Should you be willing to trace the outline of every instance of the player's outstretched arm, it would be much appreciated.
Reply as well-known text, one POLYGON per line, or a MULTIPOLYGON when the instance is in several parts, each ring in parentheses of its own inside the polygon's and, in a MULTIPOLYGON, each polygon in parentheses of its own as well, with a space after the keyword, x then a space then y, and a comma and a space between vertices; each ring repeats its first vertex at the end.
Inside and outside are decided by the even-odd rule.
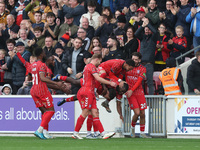
POLYGON ((121 120, 123 121, 121 122, 124 122, 122 114, 121 101, 118 100, 116 104, 117 106, 117 111, 119 115, 121 120))
POLYGON ((95 79, 101 83, 109 85, 113 87, 116 87, 118 85, 114 82, 113 82, 106 80, 102 78, 96 73, 92 75, 96 78, 95 79))

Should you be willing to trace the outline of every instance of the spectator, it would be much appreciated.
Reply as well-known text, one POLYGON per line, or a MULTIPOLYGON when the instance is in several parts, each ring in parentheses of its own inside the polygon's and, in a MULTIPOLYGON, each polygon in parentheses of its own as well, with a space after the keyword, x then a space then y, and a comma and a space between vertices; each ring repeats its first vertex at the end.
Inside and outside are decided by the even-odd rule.
POLYGON ((23 83, 23 86, 19 88, 18 92, 17 90, 17 95, 30 95, 30 91, 32 87, 32 81, 27 81, 26 79, 23 83))
POLYGON ((87 52, 88 51, 90 44, 90 39, 87 37, 86 36, 87 32, 86 34, 86 30, 80 27, 78 30, 77 35, 77 37, 81 38, 83 42, 83 50, 84 48, 87 52))
POLYGON ((85 29, 87 33, 86 37, 87 37, 91 40, 94 36, 95 31, 94 27, 90 26, 89 23, 88 18, 83 18, 81 22, 82 29, 83 27, 85 29))
MULTIPOLYGON (((32 29, 36 27, 38 26, 44 28, 44 22, 42 22, 42 12, 40 11, 36 11, 34 15, 35 23, 32 24, 32 28, 30 29, 32 29)), ((33 31, 34 30, 32 30, 32 31, 33 31)))
POLYGON ((126 17, 126 21, 129 22, 129 21, 132 16, 136 16, 136 11, 138 10, 138 6, 139 6, 137 1, 133 0, 132 0, 130 5, 129 9, 125 10, 122 11, 125 12, 126 17))
POLYGON ((176 21, 175 27, 179 26, 179 25, 183 27, 183 36, 185 36, 187 40, 187 49, 188 51, 191 47, 192 41, 192 36, 190 34, 190 23, 186 22, 186 16, 190 13, 191 7, 188 3, 188 0, 181 0, 180 3, 181 1, 181 5, 179 11, 177 13, 177 23, 176 21))
POLYGON ((96 2, 93 0, 89 0, 87 6, 88 4, 87 8, 88 6, 88 12, 82 15, 80 21, 81 24, 83 18, 87 18, 89 22, 90 27, 91 26, 96 30, 98 28, 99 24, 99 19, 98 19, 100 15, 99 14, 99 13, 95 11, 97 3, 96 5, 96 2))
POLYGON ((8 84, 4 84, 4 85, 1 90, 2 95, 12 95, 12 89, 10 85, 8 84))
POLYGON ((166 68, 166 62, 165 62, 168 57, 169 59, 170 53, 171 50, 167 48, 168 40, 170 39, 170 35, 171 34, 167 33, 166 25, 163 23, 162 22, 159 26, 158 30, 159 34, 157 40, 155 56, 155 60, 154 71, 161 71, 166 68))
POLYGON ((68 49, 67 45, 70 39, 69 33, 65 33, 60 39, 59 41, 62 46, 64 50, 65 51, 69 50, 68 49))
POLYGON ((175 58, 171 58, 173 57, 166 59, 166 66, 167 68, 162 71, 159 76, 160 81, 161 80, 164 90, 166 96, 169 95, 180 95, 184 94, 185 91, 183 85, 183 78, 181 72, 181 70, 177 68, 176 67, 176 62, 175 58))
POLYGON ((125 30, 126 20, 125 15, 121 15, 117 17, 117 27, 113 30, 113 34, 115 35, 118 40, 118 41, 123 40, 125 40, 126 36, 125 38, 126 34, 125 30))
POLYGON ((54 33, 54 29, 56 25, 55 22, 55 14, 52 12, 48 12, 46 18, 47 18, 47 22, 45 22, 44 27, 43 33, 45 37, 50 36, 51 36, 55 41, 56 37, 54 33))
MULTIPOLYGON (((68 51, 70 52, 65 53, 62 59, 62 67, 68 76, 73 77, 71 78, 77 79, 81 78, 83 69, 84 69, 85 65, 85 64, 84 60, 92 56, 91 55, 91 54, 83 49, 82 48, 82 39, 78 37, 74 39, 74 44, 73 42, 74 47, 73 47, 68 51)), ((81 86, 73 85, 72 83, 72 94, 78 93, 77 92, 80 87, 81 86)))
POLYGON ((120 46, 124 49, 125 59, 130 59, 132 58, 132 54, 133 52, 137 52, 139 45, 138 41, 134 36, 134 28, 132 27, 128 27, 127 31, 126 32, 127 40, 120 40, 120 46))
MULTIPOLYGON (((196 47, 200 45, 200 10, 199 12, 200 8, 200 1, 198 0, 196 0, 196 6, 191 8, 191 10, 189 14, 188 14, 186 18, 186 22, 191 23, 190 28, 190 33, 193 34, 193 46, 196 47)), ((196 49, 198 50, 195 50, 195 53, 200 50, 200 49, 196 49)))
POLYGON ((56 0, 51 0, 49 1, 50 7, 56 18, 57 16, 58 18, 58 4, 56 0))
POLYGON ((30 43, 29 47, 34 46, 35 47, 39 46, 37 47, 43 48, 43 47, 45 44, 45 38, 42 34, 43 30, 43 28, 38 26, 33 29, 34 30, 34 34, 35 38, 34 39, 29 41, 29 45, 30 43), (32 42, 30 41, 33 41, 33 44, 31 44, 32 42))
MULTIPOLYGON (((99 3, 100 1, 100 5, 101 3, 103 8, 102 13, 104 10, 104 8, 109 8, 110 9, 110 13, 114 13, 117 6, 114 6, 113 1, 114 0, 98 0, 99 3), (115 8, 114 9, 114 7, 115 7, 115 8)), ((116 0, 116 2, 117 2, 117 1, 116 0)))
POLYGON ((18 35, 19 27, 17 26, 14 27, 9 30, 11 31, 7 33, 9 33, 9 38, 12 39, 17 40, 18 39, 18 35))
POLYGON ((58 36, 58 39, 67 32, 69 33, 70 37, 73 37, 71 38, 75 37, 78 30, 78 26, 74 24, 73 23, 74 18, 71 16, 73 15, 67 14, 65 16, 65 22, 62 24, 61 24, 59 19, 56 20, 56 26, 54 30, 55 37, 56 36, 58 36))
POLYGON ((141 43, 140 48, 140 52, 142 55, 142 57, 141 64, 145 66, 146 67, 147 85, 149 89, 149 95, 153 95, 154 93, 153 77, 154 67, 153 65, 155 60, 155 51, 156 47, 157 33, 155 28, 150 24, 148 19, 146 17, 144 20, 143 18, 143 23, 140 27, 135 33, 135 37, 139 39, 141 43))
MULTIPOLYGON (((184 30, 182 26, 178 26, 175 28, 176 34, 176 36, 169 40, 168 43, 167 48, 171 50, 170 55, 170 57, 176 58, 181 55, 186 51, 187 44, 187 40, 185 36, 183 36, 184 30)), ((178 60, 179 64, 183 63, 185 59, 184 57, 178 60)))
POLYGON ((5 3, 4 2, 0 2, 0 14, 1 14, 0 18, 0 22, 1 26, 5 26, 7 23, 7 16, 9 13, 9 12, 5 10, 5 3))
POLYGON ((4 75, 5 73, 2 66, 6 63, 5 61, 5 57, 6 53, 4 49, 0 49, 0 85, 3 85, 4 83, 4 75))
MULTIPOLYGON (((79 26, 80 22, 80 19, 81 17, 85 12, 84 6, 80 5, 78 0, 69 0, 69 3, 70 7, 66 5, 62 4, 61 4, 63 9, 61 11, 59 8, 58 13, 58 17, 61 18, 67 14, 72 14, 70 15, 74 18, 73 23, 78 26, 79 26)), ((60 0, 59 0, 58 3, 64 3, 60 0)))
POLYGON ((98 47, 102 48, 102 46, 98 37, 94 37, 91 42, 90 47, 88 51, 89 52, 93 54, 92 52, 93 48, 98 46, 98 47))
POLYGON ((99 37, 100 40, 103 48, 106 48, 106 43, 109 37, 113 30, 114 26, 114 25, 110 23, 110 22, 107 15, 102 15, 100 18, 100 25, 98 29, 96 30, 95 35, 95 36, 99 37))
POLYGON ((18 1, 14 0, 8 0, 7 7, 7 11, 12 12, 13 9, 14 11, 16 3, 18 1))
POLYGON ((137 9, 139 10, 135 11, 139 14, 136 16, 132 16, 129 22, 130 24, 134 26, 135 31, 142 25, 143 21, 142 21, 144 17, 145 19, 145 9, 144 11, 143 7, 141 7, 137 9))
MULTIPOLYGON (((49 12, 53 12, 52 11, 48 5, 47 6, 47 1, 45 0, 31 0, 31 2, 26 6, 24 14, 25 13, 27 13, 29 18, 30 18, 31 22, 36 23, 35 16, 33 14, 39 11, 41 12, 41 16, 42 16, 41 18, 42 22, 45 22, 46 18, 46 14, 49 12)), ((26 19, 28 19, 27 17, 26 19)))
POLYGON ((191 65, 188 67, 187 72, 187 81, 189 92, 189 94, 195 94, 199 95, 200 93, 200 77, 199 79, 200 75, 200 51, 197 51, 195 55, 196 55, 196 59, 193 60, 191 65))
POLYGON ((21 22, 22 21, 24 16, 22 15, 25 15, 23 12, 25 8, 29 3, 29 1, 25 0, 18 0, 18 1, 15 6, 15 7, 11 12, 12 15, 16 16, 16 23, 19 27, 21 22))
POLYGON ((156 0, 150 0, 148 6, 148 8, 145 8, 145 10, 146 16, 144 17, 148 18, 153 27, 157 29, 159 24, 159 9, 158 11, 156 0))
MULTIPOLYGON (((110 7, 103 7, 102 14, 103 15, 107 15, 108 16, 108 20, 112 23, 114 24, 116 21, 113 17, 110 7)), ((101 23, 100 22, 100 24, 101 24, 101 23)))
POLYGON ((104 49, 103 52, 104 54, 105 52, 105 58, 104 56, 103 61, 106 61, 112 59, 124 59, 124 55, 122 49, 118 48, 118 40, 114 37, 109 37, 107 43, 107 45, 108 49, 104 49))
POLYGON ((11 14, 7 15, 7 16, 6 20, 7 18, 7 22, 6 29, 4 31, 4 35, 3 33, 4 37, 5 41, 4 39, 5 42, 8 38, 9 40, 9 34, 8 30, 14 28, 18 29, 19 31, 19 26, 15 24, 15 17, 11 14))
MULTIPOLYGON (((4 74, 4 82, 10 84, 12 87, 12 75, 11 70, 8 70, 7 65, 7 63, 10 58, 10 56, 5 56, 5 61, 6 63, 2 66, 2 70, 3 69, 5 73, 4 74)), ((7 47, 8 51, 9 53, 9 51, 13 51, 16 43, 15 44, 15 40, 11 39, 8 39, 6 42, 7 47)))
MULTIPOLYGON (((98 1, 100 0, 92 0, 95 1, 97 5, 96 4, 96 8, 95 11, 99 13, 100 15, 102 11, 102 7, 100 2, 98 1)), ((85 10, 88 11, 87 3, 91 0, 86 0, 84 3, 85 10)))
POLYGON ((167 30, 171 32, 175 35, 175 29, 176 17, 176 13, 175 6, 172 0, 167 0, 166 3, 166 11, 162 12, 159 13, 159 15, 160 21, 166 24, 167 30))
POLYGON ((53 40, 51 36, 47 36, 45 39, 45 45, 43 49, 47 58, 55 54, 55 49, 53 47, 53 40))
MULTIPOLYGON (((19 88, 22 86, 25 79, 26 68, 25 68, 23 64, 15 54, 14 51, 9 51, 10 59, 8 61, 7 65, 8 69, 12 69, 13 88, 13 94, 16 94, 19 88)), ((17 47, 17 52, 19 52, 26 61, 30 61, 29 60, 31 54, 27 51, 26 52, 25 47, 23 43, 21 42, 19 42, 14 46, 17 47)))
POLYGON ((114 15, 113 22, 111 23, 115 24, 116 27, 117 25, 117 17, 121 15, 122 15, 122 11, 118 10, 116 10, 114 15))
POLYGON ((20 29, 19 32, 19 39, 15 41, 17 42, 15 43, 19 42, 19 41, 24 43, 26 50, 28 47, 28 43, 29 39, 27 39, 27 33, 25 29, 20 29))
POLYGON ((64 50, 61 44, 58 42, 54 48, 55 50, 55 54, 53 55, 55 60, 54 71, 53 73, 56 75, 59 74, 64 75, 65 72, 64 71, 62 67, 61 61, 62 59, 64 50))

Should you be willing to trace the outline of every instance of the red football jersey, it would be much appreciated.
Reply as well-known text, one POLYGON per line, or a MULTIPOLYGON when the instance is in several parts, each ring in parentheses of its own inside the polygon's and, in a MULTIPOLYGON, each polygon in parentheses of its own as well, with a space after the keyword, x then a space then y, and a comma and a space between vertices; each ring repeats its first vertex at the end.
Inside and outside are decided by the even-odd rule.
POLYGON ((94 91, 95 85, 95 81, 96 81, 93 75, 93 74, 97 73, 97 69, 96 66, 90 63, 91 64, 87 64, 84 69, 83 71, 83 75, 82 86, 88 88, 92 91, 94 91))
POLYGON ((47 73, 47 68, 46 64, 41 62, 42 61, 36 61, 38 62, 34 62, 31 66, 30 68, 30 72, 32 75, 32 80, 33 84, 32 89, 31 89, 33 93, 38 95, 38 96, 47 94, 48 93, 49 93, 48 87, 47 87, 46 83, 41 81, 40 78, 39 72, 40 74, 40 72, 44 72, 46 77, 47 73))
MULTIPOLYGON (((99 68, 103 68, 106 72, 107 76, 108 74, 109 76, 110 72, 114 73, 114 75, 121 79, 123 78, 123 75, 125 75, 126 71, 127 70, 123 69, 123 65, 125 62, 125 60, 119 59, 111 59, 113 60, 109 60, 100 64, 99 67, 99 68)), ((112 78, 111 76, 110 78, 112 78)))
MULTIPOLYGON (((132 89, 135 84, 138 80, 139 77, 142 77, 144 80, 146 76, 146 68, 144 66, 140 65, 137 67, 133 67, 135 68, 130 71, 126 72, 126 82, 127 82, 129 86, 129 90, 132 89)), ((144 91, 141 83, 136 90, 133 91, 134 96, 135 95, 139 95, 144 94, 144 91)))

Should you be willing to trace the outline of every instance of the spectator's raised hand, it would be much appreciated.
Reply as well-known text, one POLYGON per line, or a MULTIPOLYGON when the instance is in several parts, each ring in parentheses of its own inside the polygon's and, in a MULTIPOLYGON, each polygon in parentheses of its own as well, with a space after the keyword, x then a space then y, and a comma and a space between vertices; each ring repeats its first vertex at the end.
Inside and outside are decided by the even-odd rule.
POLYGON ((142 20, 143 22, 142 27, 146 27, 149 23, 149 20, 147 18, 143 18, 142 20))
POLYGON ((197 9, 193 7, 191 9, 191 17, 194 17, 196 15, 197 11, 197 9))
POLYGON ((169 41, 168 39, 168 44, 172 45, 173 44, 173 40, 171 38, 169 41))
POLYGON ((19 6, 16 10, 17 12, 22 10, 26 7, 25 6, 21 6, 23 5, 19 6))
POLYGON ((129 10, 129 8, 125 7, 124 7, 122 11, 122 13, 127 14, 129 10))

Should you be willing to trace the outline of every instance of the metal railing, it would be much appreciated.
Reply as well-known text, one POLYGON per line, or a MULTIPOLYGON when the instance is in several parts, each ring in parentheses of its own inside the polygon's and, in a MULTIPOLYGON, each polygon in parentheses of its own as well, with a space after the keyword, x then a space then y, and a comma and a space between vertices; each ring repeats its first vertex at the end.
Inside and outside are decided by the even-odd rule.
POLYGON ((195 50, 200 48, 200 45, 188 51, 183 54, 182 54, 176 58, 176 62, 177 68, 179 65, 178 60, 181 59, 181 58, 186 56, 191 53, 195 51, 195 50))
MULTIPOLYGON (((146 115, 147 117, 147 114, 149 119, 148 126, 148 131, 150 136, 166 136, 166 97, 162 95, 146 95, 145 97, 147 102, 148 110, 147 108, 148 112, 146 115)), ((128 101, 124 95, 122 106, 122 111, 124 118, 124 122, 122 126, 122 134, 126 136, 130 136, 131 134, 131 121, 132 117, 131 114, 131 110, 129 106, 128 101)))

